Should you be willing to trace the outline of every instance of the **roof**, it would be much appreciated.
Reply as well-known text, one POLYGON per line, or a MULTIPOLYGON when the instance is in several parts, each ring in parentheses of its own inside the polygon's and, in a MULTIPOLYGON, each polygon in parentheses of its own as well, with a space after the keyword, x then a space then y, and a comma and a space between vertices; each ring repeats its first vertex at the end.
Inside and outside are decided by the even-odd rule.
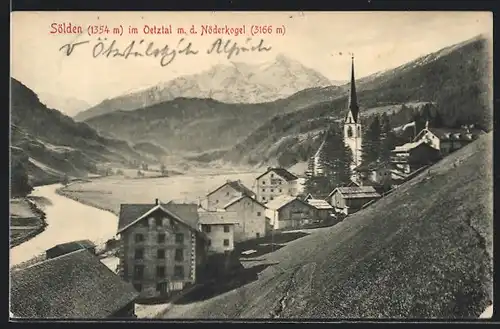
POLYGON ((197 231, 198 221, 198 208, 196 204, 176 203, 171 201, 167 203, 151 204, 121 204, 120 209, 118 228, 118 233, 119 233, 154 211, 160 209, 170 215, 178 221, 188 226, 192 229, 197 231))
POLYGON ((416 140, 427 131, 429 131, 441 140, 471 140, 483 133, 480 129, 471 129, 467 130, 466 128, 439 128, 429 127, 422 130, 416 137, 416 140))
POLYGON ((47 251, 51 251, 56 249, 62 251, 63 253, 67 253, 82 249, 88 249, 95 248, 96 246, 92 241, 88 240, 78 240, 80 241, 75 241, 59 244, 47 250, 47 251))
POLYGON ((352 198, 368 198, 370 197, 377 198, 382 196, 371 186, 360 186, 358 187, 339 187, 333 190, 330 194, 330 196, 334 194, 337 191, 343 195, 344 197, 349 199, 352 198))
POLYGON ((252 202, 256 203, 265 208, 266 208, 266 206, 260 202, 253 198, 247 195, 243 195, 236 197, 231 200, 224 206, 222 207, 225 209, 231 206, 241 200, 247 198, 251 200, 252 202))
POLYGON ((316 199, 309 199, 307 202, 312 206, 317 209, 333 209, 333 208, 326 200, 316 199))
POLYGON ((199 224, 213 225, 220 224, 224 225, 231 224, 238 224, 237 216, 237 212, 225 211, 215 211, 199 210, 199 224))
POLYGON ((427 144, 422 140, 418 140, 420 141, 407 143, 399 146, 396 146, 393 150, 393 152, 403 152, 408 151, 417 147, 423 144, 427 144))
POLYGON ((385 161, 381 162, 372 162, 368 164, 364 165, 363 164, 356 167, 356 170, 365 170, 363 169, 371 170, 388 169, 386 168, 390 165, 386 162, 385 161))
POLYGON ((349 111, 352 113, 354 122, 356 123, 358 122, 359 112, 359 108, 357 100, 357 96, 355 82, 354 60, 354 58, 352 58, 351 74, 350 89, 349 97, 348 106, 349 111))
POLYGON ((28 267, 11 271, 11 312, 20 318, 104 318, 119 310, 137 298, 139 294, 130 283, 124 281, 114 273, 95 256, 84 250, 79 250, 38 263, 28 267))
POLYGON ((283 207, 296 200, 303 204, 308 205, 306 206, 312 207, 311 205, 306 202, 301 200, 297 197, 295 197, 288 195, 279 195, 281 196, 277 196, 274 200, 269 201, 266 205, 268 209, 275 210, 277 211, 283 208, 283 207))
POLYGON ((268 168, 267 171, 256 178, 257 180, 259 179, 271 171, 275 173, 286 180, 287 181, 293 181, 298 179, 298 177, 287 170, 283 168, 268 168))
POLYGON ((208 196, 214 193, 224 187, 228 185, 232 187, 235 190, 243 194, 248 195, 251 197, 255 197, 255 193, 244 185, 240 180, 232 181, 231 182, 230 180, 225 183, 206 195, 208 196))

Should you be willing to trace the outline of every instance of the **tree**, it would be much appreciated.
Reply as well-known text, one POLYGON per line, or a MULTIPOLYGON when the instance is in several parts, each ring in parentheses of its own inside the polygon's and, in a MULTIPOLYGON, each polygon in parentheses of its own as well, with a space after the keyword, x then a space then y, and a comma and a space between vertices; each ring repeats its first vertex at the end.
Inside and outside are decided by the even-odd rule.
POLYGON ((389 117, 384 113, 381 118, 381 139, 379 157, 379 162, 389 162, 390 160, 391 152, 397 144, 396 136, 392 129, 389 117))
POLYGON ((67 186, 69 183, 69 178, 67 174, 63 174, 65 175, 61 178, 61 183, 65 186, 67 186))
POLYGON ((162 175, 164 176, 168 173, 167 172, 165 164, 162 163, 160 169, 162 175))
POLYGON ((148 164, 147 163, 143 163, 142 166, 142 170, 147 171, 148 171, 148 164))
POLYGON ((351 182, 351 171, 350 167, 353 160, 351 151, 344 141, 343 137, 342 130, 335 126, 331 126, 328 131, 325 141, 325 145, 319 159, 321 165, 323 169, 324 174, 328 179, 330 193, 333 188, 351 182))
POLYGON ((442 117, 441 116, 440 112, 437 108, 432 119, 430 123, 433 127, 439 128, 444 126, 444 122, 442 117))
POLYGON ((364 133, 362 144, 361 163, 361 167, 364 168, 362 171, 366 171, 368 166, 372 163, 378 161, 380 157, 381 143, 381 126, 380 121, 378 116, 375 116, 364 133))
POLYGON ((11 169, 11 195, 14 197, 26 196, 32 192, 33 188, 29 181, 29 177, 25 167, 22 162, 14 160, 11 169))

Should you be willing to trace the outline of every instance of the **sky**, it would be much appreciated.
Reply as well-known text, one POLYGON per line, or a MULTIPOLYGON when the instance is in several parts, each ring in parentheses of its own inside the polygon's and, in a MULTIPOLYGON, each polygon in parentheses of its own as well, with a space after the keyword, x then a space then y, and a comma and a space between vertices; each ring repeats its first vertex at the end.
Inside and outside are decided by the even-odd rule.
MULTIPOLYGON (((261 38, 265 46, 270 46, 272 50, 265 52, 247 52, 231 57, 231 61, 255 63, 271 61, 279 54, 283 54, 321 73, 331 80, 348 80, 350 73, 350 53, 355 54, 356 78, 399 66, 418 57, 473 37, 481 33, 491 37, 493 26, 492 13, 488 12, 447 12, 101 12, 13 12, 11 19, 11 75, 37 93, 47 93, 64 98, 76 98, 94 105, 105 99, 174 79, 179 76, 198 73, 217 64, 230 63, 225 54, 205 53, 217 38, 230 39, 242 46, 250 36, 249 45, 257 45, 261 38), (109 34, 106 43, 116 38, 116 46, 123 51, 130 42, 144 40, 144 44, 152 41, 158 48, 168 44, 174 50, 182 37, 192 44, 192 49, 200 51, 197 55, 186 55, 178 54, 170 64, 162 67, 159 58, 149 57, 110 58, 102 57, 93 58, 92 49, 98 42, 97 35, 88 36, 88 25, 115 27, 123 26, 122 36, 109 34), (272 34, 250 35, 201 35, 201 25, 216 25, 220 27, 245 27, 247 33, 255 26, 271 26, 272 34), (50 33, 52 23, 60 24, 65 23, 83 27, 83 35, 50 33), (171 24, 174 34, 151 35, 143 33, 144 26, 167 26, 171 24), (70 56, 59 50, 63 45, 78 41, 89 41, 89 43, 76 46, 70 56), (189 29, 193 25, 199 34, 180 35, 175 33, 178 27, 189 29), (127 34, 128 26, 136 27, 139 33, 135 35, 127 34), (284 33, 277 32, 277 27, 284 28, 284 33)), ((145 52, 145 45, 133 49, 145 52)))

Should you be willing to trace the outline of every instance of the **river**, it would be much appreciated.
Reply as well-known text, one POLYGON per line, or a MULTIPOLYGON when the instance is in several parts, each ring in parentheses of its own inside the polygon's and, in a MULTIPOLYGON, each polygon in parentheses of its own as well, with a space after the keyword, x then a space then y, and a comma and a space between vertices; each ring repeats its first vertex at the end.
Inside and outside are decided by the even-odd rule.
POLYGON ((88 239, 97 244, 101 244, 115 235, 117 228, 118 217, 112 213, 88 206, 60 195, 55 192, 62 185, 58 184, 39 186, 35 188, 31 195, 45 198, 49 200, 51 204, 44 206, 44 211, 46 215, 47 226, 44 231, 31 239, 11 249, 10 250, 10 267, 28 260, 42 253, 46 250, 58 244, 78 240, 88 239))

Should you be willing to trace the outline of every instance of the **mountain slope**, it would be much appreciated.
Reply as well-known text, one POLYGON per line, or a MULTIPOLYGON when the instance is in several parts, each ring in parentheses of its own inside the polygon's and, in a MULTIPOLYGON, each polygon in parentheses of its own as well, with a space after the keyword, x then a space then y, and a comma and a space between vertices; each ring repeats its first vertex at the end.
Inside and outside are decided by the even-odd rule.
MULTIPOLYGON (((391 70, 361 79, 357 82, 358 96, 362 116, 369 114, 368 109, 393 104, 433 102, 436 106, 447 125, 456 125, 460 123, 472 123, 480 125, 484 129, 491 129, 492 120, 491 85, 491 50, 487 40, 481 36, 422 57, 416 60, 391 70)), ((276 117, 260 127, 253 133, 222 157, 229 161, 253 161, 258 163, 280 156, 266 151, 279 148, 279 143, 294 138, 305 140, 317 136, 317 132, 326 128, 329 123, 343 118, 347 107, 347 90, 345 85, 335 92, 343 91, 340 96, 331 100, 318 99, 318 101, 298 111, 287 113, 276 117)), ((393 105, 385 110, 392 112, 393 105)))
POLYGON ((227 103, 257 103, 268 102, 287 97, 301 90, 313 87, 330 86, 331 82, 325 77, 316 71, 306 67, 298 62, 280 54, 273 62, 258 64, 252 64, 232 62, 228 65, 217 65, 206 71, 194 75, 182 76, 172 80, 149 88, 106 100, 91 108, 76 115, 75 119, 81 121, 100 115, 113 112, 117 110, 128 111, 146 107, 178 98, 210 98, 227 103))
POLYGON ((437 163, 427 171, 404 184, 382 199, 329 228, 312 230, 308 236, 294 240, 275 252, 258 257, 269 266, 253 282, 212 298, 173 308, 164 315, 171 318, 369 318, 477 318, 492 301, 493 277, 492 243, 493 225, 493 183, 492 156, 493 134, 489 133, 437 163))
POLYGON ((303 91, 295 94, 288 98, 267 103, 253 104, 227 104, 212 99, 180 98, 151 106, 144 109, 129 111, 117 111, 88 119, 84 121, 101 133, 135 143, 144 142, 153 142, 171 151, 183 153, 190 152, 202 152, 230 148, 245 138, 259 126, 275 115, 292 111, 308 106, 319 98, 324 99, 332 99, 336 91, 341 92, 341 88, 333 86, 306 92, 303 91))
POLYGON ((11 78, 11 146, 12 156, 21 159, 35 184, 61 178, 62 174, 77 176, 84 176, 90 172, 96 173, 96 165, 103 163, 112 163, 126 165, 133 160, 139 161, 147 159, 134 150, 126 142, 103 137, 99 135, 85 123, 75 123, 72 119, 56 110, 49 109, 39 101, 38 96, 31 90, 15 79, 11 78))
POLYGON ((41 103, 45 105, 49 108, 56 109, 71 117, 73 117, 78 113, 91 107, 90 104, 82 100, 73 97, 67 98, 62 97, 48 93, 37 93, 41 103))

